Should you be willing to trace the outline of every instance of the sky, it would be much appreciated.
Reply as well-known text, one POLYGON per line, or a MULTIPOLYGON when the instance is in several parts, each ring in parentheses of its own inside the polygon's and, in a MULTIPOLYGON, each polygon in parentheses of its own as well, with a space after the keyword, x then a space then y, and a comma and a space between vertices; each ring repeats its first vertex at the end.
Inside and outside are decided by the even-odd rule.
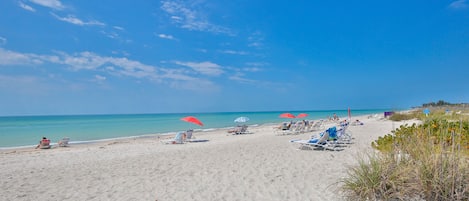
POLYGON ((1 0, 0 9, 0 116, 21 115, 106 114, 218 112, 328 110, 345 109, 403 109, 441 100, 453 103, 469 102, 469 0, 357 1, 337 1, 235 0, 228 1, 208 0, 152 0, 130 1, 101 0, 97 1, 45 0, 1 0))

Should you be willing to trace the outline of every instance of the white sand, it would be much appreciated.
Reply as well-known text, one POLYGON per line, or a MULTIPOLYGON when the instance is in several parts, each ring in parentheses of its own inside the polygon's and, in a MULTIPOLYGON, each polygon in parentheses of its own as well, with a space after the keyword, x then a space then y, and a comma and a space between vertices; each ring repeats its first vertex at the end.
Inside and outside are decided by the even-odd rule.
POLYGON ((344 200, 339 191, 340 182, 349 166, 356 164, 356 157, 358 153, 372 150, 369 144, 380 136, 387 134, 393 129, 406 122, 395 122, 357 117, 366 124, 362 126, 349 126, 349 130, 353 133, 355 143, 341 151, 298 150, 296 146, 288 141, 292 139, 307 139, 312 133, 297 135, 275 136, 273 126, 249 127, 254 134, 236 135, 227 135, 226 131, 221 131, 193 134, 199 139, 207 139, 209 142, 190 143, 179 145, 164 145, 157 138, 134 139, 122 140, 97 144, 73 145, 69 147, 59 147, 48 150, 8 150, 0 152, 0 200, 156 200, 160 201, 179 200, 226 200, 230 201, 241 200, 271 201, 302 200, 344 200))

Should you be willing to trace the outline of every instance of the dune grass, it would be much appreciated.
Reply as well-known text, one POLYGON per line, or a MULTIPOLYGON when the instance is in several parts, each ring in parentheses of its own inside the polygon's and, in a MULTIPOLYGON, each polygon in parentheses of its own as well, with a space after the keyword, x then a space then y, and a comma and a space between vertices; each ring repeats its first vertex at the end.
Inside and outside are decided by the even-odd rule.
POLYGON ((450 201, 469 200, 469 121, 461 117, 450 115, 446 113, 423 118, 423 124, 402 126, 389 134, 377 140, 371 144, 378 151, 358 158, 358 165, 349 169, 348 176, 343 179, 343 191, 349 200, 433 200, 450 201))

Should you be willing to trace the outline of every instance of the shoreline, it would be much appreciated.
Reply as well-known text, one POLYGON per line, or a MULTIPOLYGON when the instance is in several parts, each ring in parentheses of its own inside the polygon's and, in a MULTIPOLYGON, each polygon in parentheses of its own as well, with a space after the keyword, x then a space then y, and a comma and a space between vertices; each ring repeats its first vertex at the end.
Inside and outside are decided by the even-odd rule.
MULTIPOLYGON (((156 138, 170 138, 175 136, 178 131, 174 131, 176 132, 171 132, 157 133, 138 135, 134 136, 130 136, 111 138, 100 139, 96 140, 82 141, 71 141, 69 142, 70 146, 75 145, 81 145, 90 144, 103 143, 117 141, 132 139, 137 140, 135 139, 156 138)), ((201 134, 209 132, 226 131, 230 130, 231 129, 236 127, 234 126, 230 126, 232 127, 215 128, 199 129, 193 129, 195 133, 201 133, 201 134)), ((0 152, 5 151, 10 151, 34 148, 38 144, 33 144, 35 145, 29 145, 9 147, 0 147, 0 152)), ((275 123, 264 123, 266 124, 258 125, 259 124, 248 125, 251 127, 257 127, 278 125, 275 123)), ((58 148, 57 142, 51 142, 52 148, 58 148)))
POLYGON ((358 163, 355 159, 358 154, 372 151, 371 142, 403 124, 410 124, 414 121, 395 122, 362 116, 352 117, 363 122, 364 126, 348 126, 354 137, 354 143, 346 147, 343 151, 299 150, 297 145, 289 141, 293 139, 307 139, 312 135, 316 134, 335 124, 330 122, 321 130, 295 135, 276 135, 273 124, 248 128, 254 134, 233 135, 221 130, 194 133, 195 139, 204 139, 209 141, 180 144, 163 144, 163 140, 172 138, 145 138, 118 140, 89 144, 74 145, 44 150, 29 149, 5 151, 0 151, 0 178, 0 190, 5 200, 35 200, 39 199, 60 200, 245 200, 345 200, 339 192, 341 178, 346 177, 347 168, 358 163))
MULTIPOLYGON (((2 121, 0 127, 0 132, 4 134, 0 138, 1 142, 0 149, 12 149, 30 146, 35 146, 42 136, 49 138, 52 142, 56 142, 65 137, 69 137, 72 142, 89 142, 119 138, 174 134, 182 130, 193 129, 204 131, 208 131, 216 129, 230 129, 237 125, 232 121, 238 117, 244 115, 244 113, 222 113, 223 115, 215 115, 211 113, 206 113, 196 117, 203 121, 205 125, 201 127, 180 120, 181 115, 171 114, 166 116, 161 114, 147 115, 132 115, 128 116, 124 115, 86 116, 69 116, 63 119, 58 116, 35 117, 7 118, 2 121)), ((279 123, 283 121, 290 121, 290 119, 284 119, 278 118, 279 114, 266 112, 262 113, 253 112, 247 115, 252 119, 247 124, 252 126, 256 124, 261 125, 266 124, 279 123)), ((310 115, 305 119, 312 120, 325 119, 325 111, 312 111, 310 115)), ((382 113, 377 110, 359 110, 356 114, 362 113, 371 114, 382 113)), ((338 112, 339 116, 346 116, 338 112)), ((303 119, 297 118, 294 121, 303 119)))

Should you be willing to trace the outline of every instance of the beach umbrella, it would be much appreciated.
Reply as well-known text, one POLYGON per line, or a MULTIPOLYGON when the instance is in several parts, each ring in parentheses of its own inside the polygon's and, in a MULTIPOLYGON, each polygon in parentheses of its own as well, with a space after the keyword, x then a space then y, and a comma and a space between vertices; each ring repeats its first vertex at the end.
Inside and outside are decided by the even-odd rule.
POLYGON ((250 120, 248 117, 241 116, 243 117, 239 117, 234 120, 234 122, 239 123, 244 123, 250 120))
POLYGON ((195 124, 201 126, 203 126, 203 123, 195 117, 191 116, 187 116, 180 119, 183 121, 184 121, 195 124))
POLYGON ((280 114, 279 117, 284 118, 295 118, 295 116, 293 114, 289 113, 282 113, 284 114, 280 114))
POLYGON ((308 116, 309 115, 305 113, 301 113, 296 116, 298 118, 303 118, 308 116))

